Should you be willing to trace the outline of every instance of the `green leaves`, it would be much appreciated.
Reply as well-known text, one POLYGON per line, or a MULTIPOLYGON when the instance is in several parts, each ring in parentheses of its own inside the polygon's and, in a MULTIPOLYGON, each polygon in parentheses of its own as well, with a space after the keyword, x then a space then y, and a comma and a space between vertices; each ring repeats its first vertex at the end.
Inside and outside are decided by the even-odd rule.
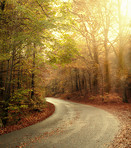
POLYGON ((71 62, 72 58, 74 58, 74 57, 77 53, 77 48, 74 40, 68 36, 66 36, 64 37, 66 41, 62 44, 59 52, 60 58, 60 62, 64 63, 68 63, 71 62))
POLYGON ((8 0, 6 4, 5 9, 1 14, 0 21, 0 73, 3 72, 0 76, 0 82, 2 82, 0 88, 5 88, 0 90, 0 97, 3 102, 3 106, 2 111, 5 113, 3 117, 3 121, 8 118, 8 114, 11 118, 12 115, 8 113, 8 111, 15 112, 19 113, 22 109, 31 108, 38 108, 42 104, 41 100, 44 96, 43 90, 44 86, 43 74, 45 71, 45 64, 46 62, 53 65, 60 64, 66 64, 70 62, 74 58, 77 53, 77 48, 75 42, 72 37, 71 26, 71 18, 70 13, 67 9, 72 5, 65 4, 58 0, 28 0, 16 1, 8 0), (31 96, 33 91, 33 97, 31 96))
POLYGON ((9 60, 11 56, 10 54, 4 53, 0 53, 0 62, 9 60))
POLYGON ((54 40, 54 41, 53 45, 51 45, 49 46, 49 50, 46 51, 47 57, 47 61, 54 64, 54 63, 57 64, 66 64, 72 61, 72 60, 78 53, 78 49, 77 49, 75 41, 71 38, 69 34, 64 34, 61 38, 61 39, 54 40))
POLYGON ((30 90, 31 89, 27 89, 21 88, 22 89, 15 90, 14 94, 13 92, 12 101, 13 101, 17 99, 20 100, 26 98, 27 95, 28 97, 28 94, 30 90))

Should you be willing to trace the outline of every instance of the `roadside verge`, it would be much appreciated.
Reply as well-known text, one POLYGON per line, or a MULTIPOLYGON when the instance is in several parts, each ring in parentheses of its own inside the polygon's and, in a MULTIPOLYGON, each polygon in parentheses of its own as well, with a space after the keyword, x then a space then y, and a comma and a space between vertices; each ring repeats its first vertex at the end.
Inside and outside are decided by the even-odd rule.
POLYGON ((40 112, 35 112, 37 111, 32 112, 27 116, 22 118, 17 124, 8 126, 4 128, 5 127, 0 128, 0 135, 9 133, 10 132, 14 131, 30 126, 39 122, 46 119, 47 118, 53 114, 55 110, 55 106, 51 103, 47 102, 47 104, 45 108, 40 112))

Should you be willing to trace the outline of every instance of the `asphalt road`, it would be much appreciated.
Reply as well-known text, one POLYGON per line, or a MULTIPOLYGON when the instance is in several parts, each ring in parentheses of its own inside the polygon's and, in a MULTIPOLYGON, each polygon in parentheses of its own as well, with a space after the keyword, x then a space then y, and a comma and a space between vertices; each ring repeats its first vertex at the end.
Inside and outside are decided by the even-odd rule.
POLYGON ((29 127, 3 135, 0 136, 0 148, 13 148, 17 147, 22 148, 105 148, 109 146, 114 137, 117 133, 119 129, 119 121, 111 114, 103 110, 90 106, 70 102, 52 98, 47 98, 47 101, 52 103, 55 105, 56 109, 54 114, 45 120, 29 127))

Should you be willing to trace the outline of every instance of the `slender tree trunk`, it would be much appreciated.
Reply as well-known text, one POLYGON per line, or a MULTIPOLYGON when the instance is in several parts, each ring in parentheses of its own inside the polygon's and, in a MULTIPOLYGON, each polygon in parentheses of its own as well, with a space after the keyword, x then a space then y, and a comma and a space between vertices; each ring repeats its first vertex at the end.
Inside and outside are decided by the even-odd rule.
POLYGON ((75 88, 77 92, 79 89, 78 83, 78 79, 77 68, 75 68, 75 88))
POLYGON ((18 68, 17 81, 17 89, 20 89, 21 85, 20 87, 21 83, 20 85, 20 54, 19 56, 19 60, 18 65, 19 63, 18 68))
MULTIPOLYGON (((0 28, 1 30, 1 26, 3 25, 1 22, 2 12, 3 12, 5 8, 6 0, 4 0, 0 2, 0 28)), ((4 88, 3 77, 3 73, 1 73, 0 76, 0 97, 4 98, 2 97, 4 97, 3 94, 4 96, 3 86, 4 88)), ((1 71, 3 71, 4 62, 2 62, 1 65, 1 71)), ((2 49, 0 49, 0 50, 4 50, 2 49)), ((2 48, 3 48, 3 47, 2 46, 2 48)))
POLYGON ((84 95, 86 95, 88 92, 87 87, 87 83, 86 78, 83 70, 83 81, 82 79, 83 83, 82 81, 84 91, 84 95))
POLYGON ((90 93, 92 93, 92 84, 91 75, 88 71, 88 79, 89 83, 90 93))
POLYGON ((2 120, 3 125, 5 126, 7 123, 8 112, 8 108, 10 100, 11 86, 12 78, 13 70, 14 62, 15 54, 15 50, 14 48, 12 52, 12 56, 10 68, 9 70, 9 60, 8 61, 7 72, 5 88, 4 97, 5 101, 3 109, 4 114, 2 120), (9 80, 8 78, 9 76, 9 80), (9 71, 9 74, 8 72, 9 71))
MULTIPOLYGON (((4 87, 4 85, 3 80, 4 82, 3 78, 3 74, 4 73, 0 73, 0 97, 3 98, 4 88, 3 90, 4 87)), ((3 71, 4 62, 2 62, 0 66, 1 66, 1 72, 3 71)))
POLYGON ((126 102, 128 102, 126 92, 126 79, 122 79, 122 78, 125 74, 124 73, 125 70, 124 65, 125 67, 124 62, 123 53, 124 49, 122 35, 122 26, 121 11, 121 2, 122 1, 118 0, 118 10, 119 24, 119 47, 118 62, 118 75, 119 81, 117 85, 118 86, 121 91, 122 89, 123 101, 124 102, 128 103, 126 102))
MULTIPOLYGON (((105 45, 104 43, 105 51, 105 64, 104 62, 105 70, 105 91, 109 93, 111 88, 110 80, 109 69, 108 55, 107 41, 107 35, 105 35, 105 45)), ((107 34, 107 33, 106 32, 106 34, 107 34)))
MULTIPOLYGON (((94 59, 95 63, 94 64, 94 71, 93 84, 94 90, 94 94, 98 94, 98 67, 99 63, 98 58, 98 53, 96 43, 95 36, 94 35, 92 36, 93 40, 93 47, 94 59)), ((94 34, 94 33, 93 32, 93 34, 94 34)))
POLYGON ((73 83, 72 70, 70 67, 70 74, 71 86, 71 92, 75 91, 74 90, 73 83))
POLYGON ((79 85, 79 90, 82 96, 82 88, 81 84, 80 73, 79 68, 78 70, 78 85, 79 83, 78 87, 79 85))
POLYGON ((31 95, 31 99, 33 99, 35 92, 34 93, 35 83, 35 79, 34 81, 35 77, 35 71, 34 73, 35 67, 35 60, 36 56, 35 49, 36 47, 34 43, 33 57, 33 64, 32 62, 33 65, 32 74, 31 87, 32 88, 31 95))

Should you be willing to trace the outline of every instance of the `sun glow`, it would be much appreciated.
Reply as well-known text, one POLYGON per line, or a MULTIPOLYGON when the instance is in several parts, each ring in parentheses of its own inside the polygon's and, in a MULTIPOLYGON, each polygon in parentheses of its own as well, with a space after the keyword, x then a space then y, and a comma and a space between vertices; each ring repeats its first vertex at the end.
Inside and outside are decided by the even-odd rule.
POLYGON ((70 0, 60 0, 63 2, 68 2, 70 0))
POLYGON ((131 0, 122 0, 121 3, 121 13, 122 15, 127 17, 131 19, 131 0))

